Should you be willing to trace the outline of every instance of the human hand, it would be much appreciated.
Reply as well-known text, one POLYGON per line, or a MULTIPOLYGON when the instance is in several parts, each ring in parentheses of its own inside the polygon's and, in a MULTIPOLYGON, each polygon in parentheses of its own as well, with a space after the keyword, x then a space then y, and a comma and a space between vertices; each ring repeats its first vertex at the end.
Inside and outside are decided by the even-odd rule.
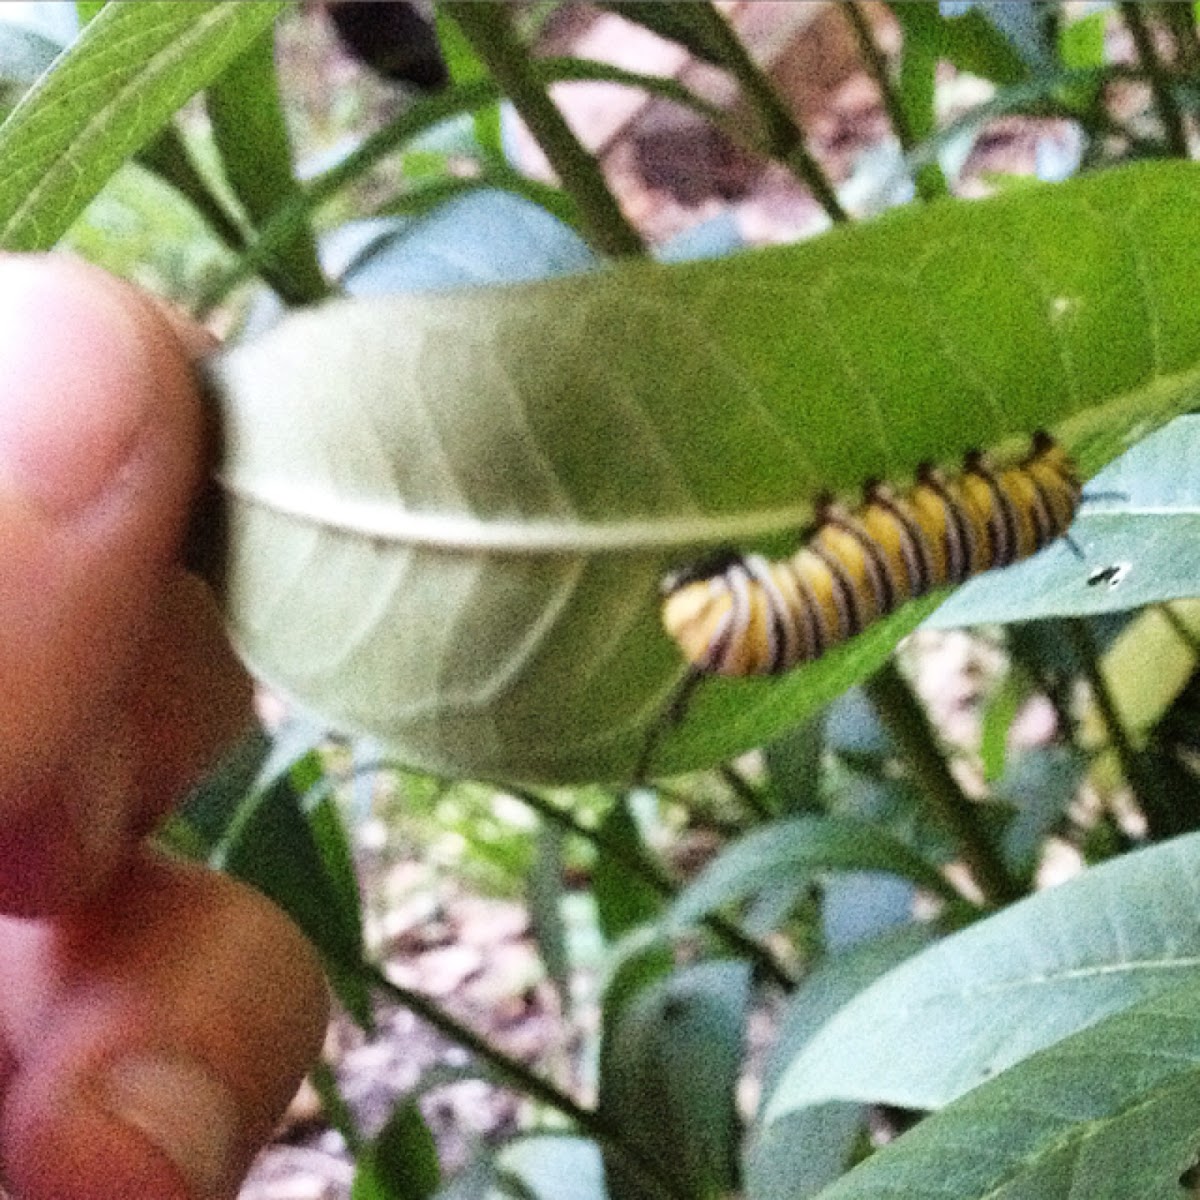
POLYGON ((225 877, 167 858, 143 845, 144 836, 188 785, 250 723, 250 686, 226 646, 212 599, 179 565, 180 546, 204 459, 201 411, 189 364, 205 337, 123 283, 64 257, 3 256, 0 263, 0 909, 0 1036, 0 1172, 14 1200, 97 1200, 141 1196, 161 1200, 230 1197, 318 1049, 328 996, 313 953, 287 919, 263 898, 225 877))

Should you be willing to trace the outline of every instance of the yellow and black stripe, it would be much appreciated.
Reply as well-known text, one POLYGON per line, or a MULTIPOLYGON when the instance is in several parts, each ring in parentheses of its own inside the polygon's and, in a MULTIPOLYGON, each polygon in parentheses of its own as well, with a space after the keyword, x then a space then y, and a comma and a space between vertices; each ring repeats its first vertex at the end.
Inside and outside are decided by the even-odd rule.
POLYGON ((968 453, 959 474, 946 474, 932 467, 921 468, 912 487, 899 492, 879 482, 867 485, 861 506, 851 511, 830 501, 820 505, 818 524, 804 545, 789 558, 771 562, 757 555, 723 554, 664 580, 663 623, 696 673, 738 677, 777 674, 815 659, 907 601, 935 589, 1029 556, 1067 531, 1080 502, 1081 486, 1073 460, 1048 434, 1037 433, 1024 460, 1005 468, 995 469, 981 452, 968 453))

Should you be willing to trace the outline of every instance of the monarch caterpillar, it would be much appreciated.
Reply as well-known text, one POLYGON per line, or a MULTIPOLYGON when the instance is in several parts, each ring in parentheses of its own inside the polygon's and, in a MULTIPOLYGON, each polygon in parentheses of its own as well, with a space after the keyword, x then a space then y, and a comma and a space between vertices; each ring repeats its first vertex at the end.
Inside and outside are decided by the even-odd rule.
POLYGON ((1073 460, 1049 434, 1038 431, 1024 460, 997 470, 980 451, 968 452, 958 474, 946 474, 929 465, 921 468, 912 487, 900 492, 878 481, 867 484, 862 503, 851 511, 829 500, 819 505, 816 529, 791 557, 771 562, 760 556, 726 553, 667 577, 663 584, 662 622, 696 675, 750 676, 778 674, 817 658, 914 597, 1030 556, 1066 531, 1080 503, 1081 485, 1073 460))

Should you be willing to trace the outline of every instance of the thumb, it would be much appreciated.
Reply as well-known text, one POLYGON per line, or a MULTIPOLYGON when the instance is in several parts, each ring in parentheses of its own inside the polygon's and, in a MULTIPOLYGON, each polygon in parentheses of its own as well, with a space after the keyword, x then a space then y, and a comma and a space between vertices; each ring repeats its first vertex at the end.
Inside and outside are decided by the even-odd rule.
POLYGON ((130 722, 121 715, 142 673, 147 644, 162 633, 155 625, 169 582, 176 578, 178 549, 202 463, 202 413, 187 354, 165 316, 130 287, 81 262, 56 256, 0 257, 0 583, 0 911, 44 911, 92 888, 126 851, 138 824, 139 763, 130 722))

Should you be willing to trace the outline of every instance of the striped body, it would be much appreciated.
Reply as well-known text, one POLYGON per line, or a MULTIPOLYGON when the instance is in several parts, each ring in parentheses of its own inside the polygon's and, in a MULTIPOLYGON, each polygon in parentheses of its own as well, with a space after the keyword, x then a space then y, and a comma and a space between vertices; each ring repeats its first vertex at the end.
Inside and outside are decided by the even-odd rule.
POLYGON ((756 555, 730 555, 669 578, 664 584, 663 623, 697 673, 737 676, 778 674, 815 659, 914 597, 1030 556, 1066 531, 1079 505, 1081 488, 1072 459, 1048 434, 1038 433, 1024 461, 994 470, 980 453, 968 454, 958 475, 945 475, 932 468, 922 468, 913 487, 900 493, 878 483, 867 487, 862 504, 851 512, 831 503, 822 509, 818 527, 793 556, 773 562, 756 555))

